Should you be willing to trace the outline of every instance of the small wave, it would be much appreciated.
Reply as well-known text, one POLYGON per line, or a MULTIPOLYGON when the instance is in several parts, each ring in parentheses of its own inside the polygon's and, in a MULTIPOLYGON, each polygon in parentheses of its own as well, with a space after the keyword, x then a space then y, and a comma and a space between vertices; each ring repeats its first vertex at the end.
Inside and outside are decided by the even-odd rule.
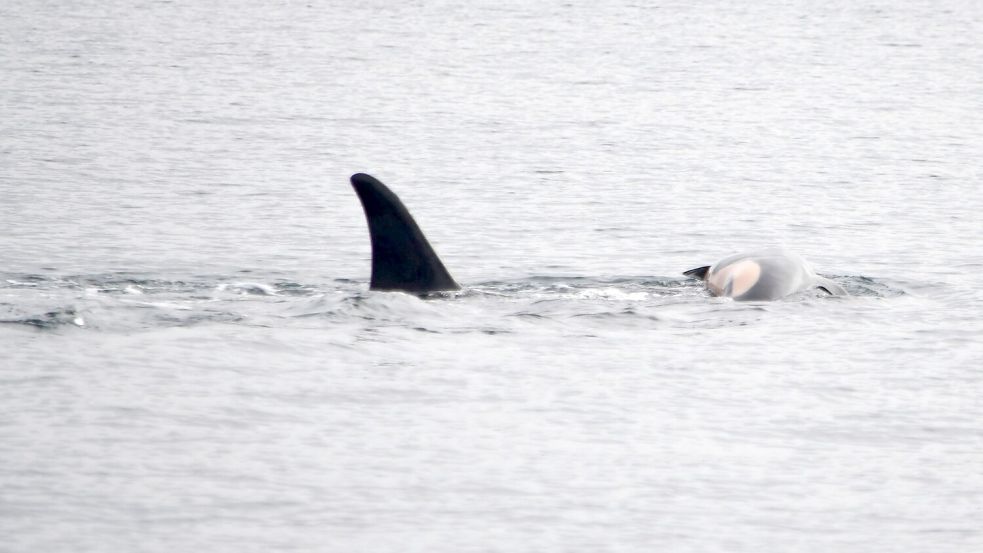
POLYGON ((244 295, 274 296, 278 295, 276 289, 272 286, 263 283, 251 282, 234 282, 232 283, 221 283, 216 288, 217 291, 222 292, 228 291, 244 295))
POLYGON ((850 296, 859 297, 870 297, 889 298, 907 295, 906 291, 883 280, 864 276, 832 275, 823 275, 841 285, 845 288, 850 296))
POLYGON ((606 278, 574 277, 534 276, 526 279, 505 281, 488 281, 467 287, 468 291, 472 293, 494 295, 537 293, 567 297, 582 297, 586 299, 633 299, 640 300, 651 295, 661 295, 672 291, 687 283, 679 279, 659 277, 610 277, 606 278))
POLYGON ((301 296, 312 296, 321 292, 314 286, 291 282, 276 282, 274 287, 278 295, 301 296))
POLYGON ((23 282, 12 279, 6 279, 5 281, 13 287, 34 287, 38 286, 38 282, 23 282))
POLYGON ((145 301, 123 300, 119 300, 124 304, 142 308, 167 309, 171 310, 186 311, 194 309, 191 306, 174 302, 160 301, 145 301))
POLYGON ((577 318, 583 318, 599 320, 635 320, 660 321, 661 319, 655 315, 642 313, 630 308, 616 311, 605 311, 573 314, 572 317, 577 318))
POLYGON ((43 329, 52 329, 67 325, 71 325, 79 327, 86 327, 86 322, 82 316, 73 308, 67 308, 63 309, 50 311, 37 315, 29 315, 17 317, 0 319, 0 324, 23 325, 43 329))

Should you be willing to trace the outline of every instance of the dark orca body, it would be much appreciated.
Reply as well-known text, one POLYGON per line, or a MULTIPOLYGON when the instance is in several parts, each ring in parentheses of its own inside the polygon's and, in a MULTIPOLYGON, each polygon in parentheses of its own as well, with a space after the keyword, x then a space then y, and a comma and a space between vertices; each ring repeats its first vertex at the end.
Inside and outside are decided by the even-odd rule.
POLYGON ((454 281, 414 220, 397 196, 378 180, 366 174, 359 173, 352 176, 350 180, 363 206, 370 233, 372 252, 372 271, 370 289, 375 290, 421 293, 459 290, 460 286, 454 281))

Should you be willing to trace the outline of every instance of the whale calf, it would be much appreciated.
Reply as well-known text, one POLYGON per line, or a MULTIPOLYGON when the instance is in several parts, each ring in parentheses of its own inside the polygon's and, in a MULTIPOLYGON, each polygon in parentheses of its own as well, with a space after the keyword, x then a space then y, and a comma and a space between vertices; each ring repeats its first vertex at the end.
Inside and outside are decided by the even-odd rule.
POLYGON ((739 301, 767 301, 779 299, 792 294, 815 288, 822 290, 831 295, 848 295, 843 287, 827 278, 818 276, 807 262, 797 255, 782 249, 772 249, 755 252, 748 252, 736 254, 725 258, 710 266, 704 266, 686 271, 682 274, 703 281, 712 295, 732 298, 739 301))
MULTIPOLYGON (((351 175, 350 181, 362 205, 369 228, 372 252, 372 269, 370 290, 397 291, 422 294, 460 289, 400 199, 378 179, 363 173, 351 175)), ((723 259, 711 266, 702 266, 682 273, 703 281, 711 294, 741 301, 763 301, 774 300, 812 288, 818 288, 832 295, 847 295, 846 290, 831 280, 818 276, 802 258, 783 249, 737 254, 723 259)))

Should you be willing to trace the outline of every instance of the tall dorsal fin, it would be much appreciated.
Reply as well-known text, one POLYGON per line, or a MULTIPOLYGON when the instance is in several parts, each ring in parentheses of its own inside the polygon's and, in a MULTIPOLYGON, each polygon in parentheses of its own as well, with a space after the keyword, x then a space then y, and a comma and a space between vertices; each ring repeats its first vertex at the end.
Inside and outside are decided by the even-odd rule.
POLYGON ((416 293, 438 291, 459 290, 459 286, 450 275, 414 220, 397 196, 381 182, 370 175, 359 173, 352 176, 350 180, 362 204, 370 232, 372 251, 372 271, 370 289, 412 292, 416 293))

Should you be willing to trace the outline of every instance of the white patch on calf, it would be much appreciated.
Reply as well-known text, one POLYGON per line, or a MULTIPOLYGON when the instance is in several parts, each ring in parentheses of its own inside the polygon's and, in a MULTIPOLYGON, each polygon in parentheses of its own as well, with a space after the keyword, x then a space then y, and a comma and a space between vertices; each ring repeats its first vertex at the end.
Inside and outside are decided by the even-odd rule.
POLYGON ((714 295, 721 296, 726 294, 731 297, 739 297, 751 289, 758 281, 761 275, 761 266, 756 262, 749 259, 745 259, 726 266, 709 274, 706 281, 707 286, 714 295))

